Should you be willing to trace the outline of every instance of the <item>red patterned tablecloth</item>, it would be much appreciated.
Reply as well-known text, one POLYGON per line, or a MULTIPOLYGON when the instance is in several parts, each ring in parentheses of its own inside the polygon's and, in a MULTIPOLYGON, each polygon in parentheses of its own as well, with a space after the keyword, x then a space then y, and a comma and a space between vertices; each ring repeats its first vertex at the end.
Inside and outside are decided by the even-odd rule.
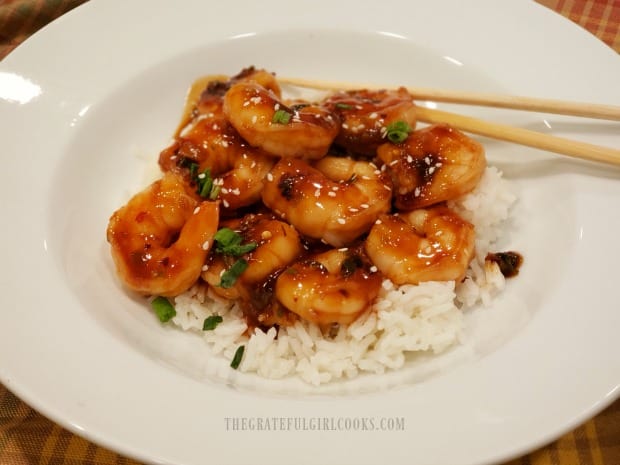
MULTIPOLYGON (((22 402, 0 384, 0 465, 139 465, 134 461, 98 446, 73 434, 47 419, 22 402)), ((503 465, 620 465, 620 401, 617 401, 600 414, 554 442, 534 452, 503 465)), ((85 0, 0 0, 0 60, 34 32, 63 13, 81 4, 85 0)), ((542 4, 569 18, 586 29, 620 53, 620 0, 537 0, 542 4)))

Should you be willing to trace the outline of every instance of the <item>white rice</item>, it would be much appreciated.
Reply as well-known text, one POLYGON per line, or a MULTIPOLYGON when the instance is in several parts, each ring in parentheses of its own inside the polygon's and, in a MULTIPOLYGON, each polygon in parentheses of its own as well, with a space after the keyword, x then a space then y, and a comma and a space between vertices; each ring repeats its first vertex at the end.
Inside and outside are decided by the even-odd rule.
POLYGON ((389 279, 384 281, 378 298, 372 307, 351 324, 340 326, 336 334, 324 335, 317 325, 299 320, 293 326, 280 328, 279 333, 273 328, 266 332, 256 328, 248 338, 246 323, 238 306, 211 295, 203 286, 197 285, 174 300, 177 314, 171 321, 181 329, 198 333, 205 341, 205 349, 231 360, 239 346, 245 345, 243 359, 237 370, 248 373, 253 372, 264 378, 277 379, 296 376, 313 385, 353 378, 362 373, 380 374, 403 367, 410 356, 417 354, 439 354, 458 343, 464 320, 463 312, 480 303, 487 306, 506 283, 496 264, 485 264, 485 257, 502 234, 503 227, 515 198, 499 171, 492 167, 487 169, 480 183, 473 192, 448 205, 476 226, 476 255, 463 282, 429 282, 418 285, 395 286, 389 279), (224 319, 214 330, 202 331, 203 322, 209 315, 220 315, 224 319))

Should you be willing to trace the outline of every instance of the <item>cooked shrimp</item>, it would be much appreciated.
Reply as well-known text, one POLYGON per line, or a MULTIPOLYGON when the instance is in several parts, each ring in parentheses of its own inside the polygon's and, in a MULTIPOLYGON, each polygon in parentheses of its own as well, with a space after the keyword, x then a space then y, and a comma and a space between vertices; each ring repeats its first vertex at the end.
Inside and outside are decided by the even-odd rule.
POLYGON ((301 157, 309 159, 322 158, 327 152, 339 130, 339 123, 332 113, 319 106, 308 104, 288 106, 273 92, 254 82, 239 82, 231 87, 224 97, 224 112, 233 126, 249 144, 262 149, 272 155, 282 157, 301 157))
POLYGON ((223 222, 222 226, 230 228, 241 236, 244 244, 254 243, 257 247, 242 256, 247 263, 247 267, 236 280, 232 287, 225 288, 220 285, 222 274, 229 269, 235 258, 216 253, 211 255, 201 275, 215 293, 230 300, 240 299, 246 315, 259 325, 282 324, 291 317, 282 312, 271 298, 273 291, 273 281, 278 271, 290 264, 302 254, 303 248, 297 231, 291 226, 267 214, 248 214, 242 218, 223 222))
POLYGON ((186 191, 182 179, 174 174, 166 174, 163 178, 155 182, 132 198, 111 216, 107 230, 107 239, 111 246, 112 255, 120 278, 128 288, 146 295, 175 296, 185 291, 199 278, 202 267, 212 243, 218 224, 219 208, 218 203, 207 201, 202 202, 186 191))
POLYGON ((262 69, 257 69, 253 66, 244 69, 236 75, 228 79, 223 76, 218 76, 214 78, 209 77, 198 80, 192 87, 191 94, 195 86, 201 86, 197 90, 201 91, 196 103, 191 112, 193 117, 208 114, 212 112, 219 113, 218 107, 221 107, 224 95, 233 84, 240 82, 254 82, 271 91, 279 98, 281 95, 281 89, 274 75, 274 74, 262 69))
POLYGON ((473 190, 478 183, 487 166, 483 146, 458 130, 445 125, 435 125, 409 134, 408 138, 400 144, 387 143, 378 147, 378 156, 385 164, 394 184, 394 192, 395 206, 400 209, 407 210, 428 206, 458 197, 473 190))
POLYGON ((211 108, 211 112, 204 114, 188 127, 174 143, 160 154, 159 163, 163 171, 172 171, 186 174, 189 182, 189 166, 196 164, 195 173, 202 173, 208 168, 212 177, 217 178, 216 182, 221 188, 218 198, 221 199, 224 210, 229 211, 253 204, 260 199, 265 177, 276 160, 255 148, 248 145, 226 119, 222 111, 220 102, 219 107, 214 103, 211 108))
POLYGON ((372 228, 367 238, 365 247, 368 255, 381 272, 396 284, 415 284, 427 281, 461 281, 474 254, 474 227, 445 206, 437 206, 429 209, 421 209, 395 215, 383 215, 372 228))
POLYGON ((338 115, 341 121, 340 131, 334 142, 352 153, 372 157, 376 155, 376 149, 384 142, 388 125, 398 121, 406 123, 411 129, 415 128, 416 122, 415 106, 411 96, 404 87, 397 90, 380 90, 376 91, 364 90, 357 90, 337 93, 330 96, 324 101, 325 106, 331 111, 338 115))
POLYGON ((380 289, 382 278, 364 254, 360 247, 353 249, 333 249, 304 259, 292 265, 279 275, 276 281, 275 292, 276 298, 287 308, 304 319, 319 324, 347 324, 353 321, 363 312, 371 306, 380 289))
POLYGON ((328 156, 311 165, 303 160, 295 159, 282 159, 277 163, 269 174, 262 194, 263 202, 303 234, 311 238, 320 239, 333 246, 340 247, 349 243, 369 230, 379 215, 390 210, 391 190, 389 178, 371 163, 344 158, 328 156))

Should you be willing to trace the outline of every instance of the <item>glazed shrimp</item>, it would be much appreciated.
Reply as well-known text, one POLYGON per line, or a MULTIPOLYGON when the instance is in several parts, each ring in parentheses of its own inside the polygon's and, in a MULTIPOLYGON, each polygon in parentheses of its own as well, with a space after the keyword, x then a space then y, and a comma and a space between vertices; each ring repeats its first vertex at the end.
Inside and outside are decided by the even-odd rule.
POLYGON ((195 173, 201 173, 208 169, 212 177, 217 178, 216 184, 220 186, 219 198, 225 211, 235 210, 252 204, 260 200, 265 177, 275 162, 275 159, 248 145, 226 119, 220 104, 213 103, 209 113, 204 114, 188 127, 174 143, 160 154, 159 163, 163 171, 172 171, 185 174, 189 183, 193 180, 189 178, 191 164, 196 164, 195 173))
POLYGON ((411 96, 403 87, 395 91, 391 90, 380 90, 376 91, 364 90, 357 90, 337 93, 330 96, 324 101, 326 108, 338 115, 341 122, 340 131, 334 142, 352 153, 374 158, 378 146, 385 142, 386 131, 389 124, 398 121, 405 122, 411 129, 415 128, 416 122, 415 106, 411 96))
POLYGON ((293 264, 278 276, 275 287, 276 298, 288 309, 304 319, 322 325, 337 323, 346 324, 353 322, 359 315, 371 306, 380 289, 382 278, 367 258, 360 247, 353 249, 333 249, 304 259, 293 264))
POLYGON ((486 168, 486 159, 482 145, 457 130, 446 125, 436 125, 411 133, 405 141, 399 144, 387 143, 380 146, 377 152, 379 157, 390 174, 394 185, 395 206, 400 209, 409 210, 427 206, 453 199, 471 191, 478 183, 486 168))
POLYGON ((391 203, 391 190, 389 178, 371 163, 363 161, 355 161, 349 158, 327 156, 312 165, 302 160, 296 159, 282 159, 277 163, 269 174, 262 195, 264 203, 303 234, 311 238, 320 239, 333 246, 340 247, 349 243, 369 230, 379 215, 388 211, 391 203))
POLYGON ((216 294, 227 299, 234 300, 240 299, 245 313, 257 325, 280 324, 291 319, 270 299, 273 292, 273 281, 278 272, 298 258, 304 251, 297 231, 287 223, 280 221, 268 214, 248 214, 242 218, 223 222, 222 226, 227 227, 241 235, 244 244, 254 243, 257 247, 243 256, 247 263, 247 267, 237 279, 231 288, 223 288, 220 284, 222 275, 231 265, 234 259, 217 253, 211 255, 201 275, 202 279, 208 283, 216 294))
POLYGON ((323 157, 327 152, 339 130, 338 120, 327 109, 311 104, 304 104, 288 106, 273 92, 254 82, 241 82, 232 86, 224 96, 224 112, 233 126, 250 145, 260 148, 272 155, 282 157, 301 157, 309 159, 317 159, 323 157))
POLYGON ((381 272, 396 284, 415 284, 427 281, 460 281, 465 275, 466 270, 474 254, 474 227, 445 206, 437 206, 429 209, 421 209, 398 215, 383 215, 372 228, 366 240, 365 247, 368 255, 381 272))
POLYGON ((181 178, 173 174, 166 174, 163 178, 155 182, 132 198, 111 216, 107 230, 107 239, 111 246, 112 255, 120 278, 128 288, 146 295, 174 296, 183 292, 193 285, 199 277, 218 225, 219 208, 218 203, 206 201, 201 202, 187 192, 181 178))

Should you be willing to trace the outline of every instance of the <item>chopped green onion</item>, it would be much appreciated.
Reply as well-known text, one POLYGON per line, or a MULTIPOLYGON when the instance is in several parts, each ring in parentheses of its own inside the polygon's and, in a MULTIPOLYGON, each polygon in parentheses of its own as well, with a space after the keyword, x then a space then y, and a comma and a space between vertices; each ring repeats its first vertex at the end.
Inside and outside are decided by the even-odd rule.
POLYGON ((237 348, 237 349, 232 360, 230 365, 233 369, 237 369, 239 366, 241 362, 244 353, 245 347, 246 346, 242 345, 237 348))
POLYGON ((216 252, 226 255, 230 255, 236 257, 238 257, 255 249, 258 245, 254 242, 250 242, 246 244, 241 244, 243 239, 241 235, 229 228, 225 227, 217 231, 214 237, 216 244, 216 252))
POLYGON ((335 104, 335 107, 339 109, 343 109, 347 110, 355 108, 353 106, 353 105, 342 102, 339 102, 335 104))
POLYGON ((279 124, 286 124, 290 121, 291 115, 290 113, 285 110, 281 109, 278 109, 274 114, 272 118, 272 123, 279 124))
POLYGON ((386 133, 387 137, 391 142, 396 143, 400 143, 404 141, 412 130, 410 126, 404 121, 396 121, 387 125, 386 129, 386 133))
POLYGON ((211 315, 204 320, 203 325, 203 331, 214 330, 223 320, 222 316, 218 315, 211 315))
POLYGON ((176 311, 174 307, 166 297, 159 296, 152 300, 151 305, 155 313, 161 322, 163 323, 167 322, 175 316, 176 316, 176 311))
POLYGON ((248 266, 247 261, 243 259, 239 259, 234 262, 232 266, 221 275, 220 287, 227 289, 233 286, 242 273, 245 271, 248 266))
POLYGON ((213 185, 209 195, 208 198, 211 200, 215 200, 218 196, 221 190, 221 186, 219 185, 213 185))
POLYGON ((191 180, 195 180, 197 177, 198 170, 199 166, 198 164, 192 161, 193 162, 189 162, 189 170, 190 178, 191 180))
POLYGON ((203 198, 210 198, 213 186, 213 180, 210 173, 210 169, 206 169, 204 172, 197 176, 197 180, 196 180, 198 187, 197 191, 199 195, 203 198))

